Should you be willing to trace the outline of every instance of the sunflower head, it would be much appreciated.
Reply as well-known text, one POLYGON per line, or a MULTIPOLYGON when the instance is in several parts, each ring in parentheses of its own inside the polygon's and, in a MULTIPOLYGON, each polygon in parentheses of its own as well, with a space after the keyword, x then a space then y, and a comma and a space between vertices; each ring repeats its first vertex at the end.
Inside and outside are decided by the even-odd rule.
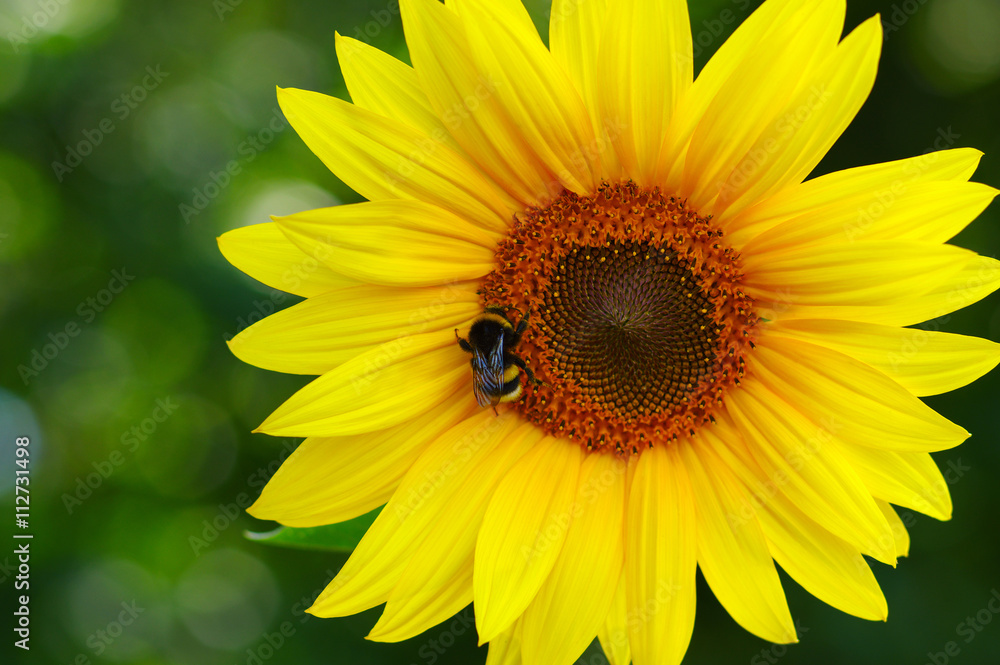
POLYGON ((750 348, 755 320, 751 299, 740 287, 739 251, 725 245, 723 232, 674 197, 664 196, 657 188, 645 189, 631 181, 600 184, 594 195, 585 198, 568 191, 544 208, 532 208, 516 216, 508 236, 497 245, 498 267, 484 278, 481 294, 485 303, 538 312, 540 321, 521 344, 522 354, 544 380, 517 407, 525 418, 553 435, 577 441, 587 449, 636 453, 657 443, 665 444, 691 434, 712 419, 712 411, 745 372, 744 349, 750 348))
POLYGON ((230 343, 235 355, 262 368, 318 376, 259 426, 270 435, 307 437, 266 486, 250 513, 295 527, 336 523, 385 506, 342 570, 309 611, 335 617, 386 604, 370 638, 392 642, 417 635, 474 602, 479 640, 490 643, 489 663, 571 664, 597 636, 612 665, 681 662, 694 625, 696 569, 737 623, 764 639, 789 643, 797 638, 775 563, 817 598, 863 619, 886 619, 887 604, 864 557, 891 564, 907 552, 908 536, 894 504, 946 520, 952 511, 947 486, 929 453, 958 445, 968 434, 919 400, 966 384, 996 366, 1000 353, 991 341, 908 327, 975 302, 1000 286, 1000 263, 946 243, 988 205, 997 191, 969 181, 982 153, 960 148, 807 178, 862 105, 875 79, 882 36, 877 15, 843 36, 844 0, 768 0, 724 42, 695 80, 689 19, 685 0, 554 0, 547 46, 518 0, 400 0, 412 67, 357 40, 337 36, 338 55, 353 103, 305 90, 279 89, 281 108, 311 150, 367 202, 289 215, 223 235, 219 242, 229 261, 261 280, 306 299, 254 325, 230 343))

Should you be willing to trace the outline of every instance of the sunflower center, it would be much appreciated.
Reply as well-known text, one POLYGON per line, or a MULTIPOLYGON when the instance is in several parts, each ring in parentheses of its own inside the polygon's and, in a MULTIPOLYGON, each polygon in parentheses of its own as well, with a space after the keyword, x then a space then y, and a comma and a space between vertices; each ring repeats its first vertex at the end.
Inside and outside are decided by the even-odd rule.
POLYGON ((598 407, 632 419, 678 406, 711 370, 715 359, 715 325, 707 315, 713 305, 694 283, 688 269, 673 251, 647 243, 615 241, 603 247, 575 247, 559 261, 552 279, 554 286, 545 291, 540 316, 555 351, 552 360, 561 376, 574 378, 581 393, 598 407))
POLYGON ((602 183, 594 197, 582 197, 566 191, 548 207, 523 212, 497 250, 498 267, 483 280, 483 303, 531 313, 530 323, 516 351, 544 384, 526 387, 525 397, 513 405, 527 418, 554 435, 576 440, 589 449, 636 453, 643 448, 689 435, 711 418, 729 388, 739 384, 756 322, 751 299, 740 289, 739 253, 724 244, 721 231, 678 199, 629 183, 602 183))

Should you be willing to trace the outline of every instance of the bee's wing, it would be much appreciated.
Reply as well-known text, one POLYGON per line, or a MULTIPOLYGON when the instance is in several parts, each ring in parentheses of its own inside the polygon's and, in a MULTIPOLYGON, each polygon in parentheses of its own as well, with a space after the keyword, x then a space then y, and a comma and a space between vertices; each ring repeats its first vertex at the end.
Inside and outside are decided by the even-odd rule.
POLYGON ((473 374, 473 391, 479 405, 484 407, 498 405, 504 383, 504 373, 502 340, 498 340, 488 355, 482 354, 478 349, 474 349, 472 358, 473 374))

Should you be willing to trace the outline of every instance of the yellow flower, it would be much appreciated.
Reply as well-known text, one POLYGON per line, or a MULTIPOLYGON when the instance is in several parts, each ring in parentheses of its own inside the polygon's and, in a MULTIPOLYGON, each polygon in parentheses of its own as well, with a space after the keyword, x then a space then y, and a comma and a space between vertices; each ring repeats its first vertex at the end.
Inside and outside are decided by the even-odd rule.
POLYGON ((1000 346, 981 339, 910 327, 977 301, 1000 286, 1000 263, 945 243, 985 208, 997 191, 969 181, 982 153, 957 149, 805 179, 856 114, 873 85, 882 38, 877 15, 842 38, 844 0, 769 0, 743 24, 693 80, 690 24, 684 0, 554 0, 548 49, 518 0, 400 0, 412 68, 363 43, 337 36, 338 55, 353 103, 303 90, 278 90, 282 110, 311 151, 368 202, 295 214, 225 234, 219 243, 230 262, 267 284, 307 298, 236 336, 230 347, 245 362, 283 372, 320 376, 275 411, 259 428, 270 435, 308 437, 275 475, 249 512, 293 526, 328 525, 386 505, 341 572, 309 611, 319 616, 342 616, 387 603, 371 639, 405 640, 445 620, 474 600, 480 642, 490 642, 489 663, 570 664, 597 635, 612 664, 679 663, 695 622, 695 567, 733 618, 750 632, 775 643, 797 640, 775 563, 819 599, 863 619, 886 619, 887 604, 863 556, 893 565, 907 550, 909 536, 890 503, 948 520, 951 499, 930 452, 951 448, 969 436, 918 399, 965 385, 998 364, 1000 346), (502 362, 524 394, 493 409, 478 406, 467 352, 457 343, 487 306, 504 308, 511 323, 505 343, 542 383, 531 382, 510 355, 502 362), (520 341, 512 333, 523 316, 528 324, 520 341))

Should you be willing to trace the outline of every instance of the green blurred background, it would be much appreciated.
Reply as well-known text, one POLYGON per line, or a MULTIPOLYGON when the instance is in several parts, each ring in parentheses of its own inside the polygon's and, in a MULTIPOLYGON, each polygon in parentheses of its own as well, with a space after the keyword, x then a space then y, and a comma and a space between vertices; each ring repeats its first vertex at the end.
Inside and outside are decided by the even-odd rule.
MULTIPOLYGON (((0 5, 0 355, 0 510, 5 526, 13 521, 14 438, 31 436, 31 652, 12 649, 16 541, 0 541, 3 661, 86 665, 90 663, 278 664, 287 663, 477 663, 486 660, 465 617, 402 644, 365 642, 378 610, 343 619, 315 619, 301 613, 346 557, 276 548, 246 540, 243 532, 271 529, 241 512, 296 443, 249 433, 306 379, 249 368, 229 354, 224 342, 248 323, 297 300, 246 278, 222 259, 214 239, 226 230, 304 209, 357 200, 286 127, 275 100, 275 84, 346 95, 334 52, 334 30, 407 59, 396 1, 220 0, 129 2, 122 0, 4 0, 0 5)), ((802 642, 789 648, 764 643, 736 626, 702 584, 695 632, 686 663, 1000 663, 1000 625, 988 603, 1000 587, 998 376, 996 372, 971 386, 928 402, 974 434, 962 447, 936 456, 951 481, 956 517, 948 524, 913 514, 911 555, 894 570, 874 564, 891 608, 888 623, 871 623, 840 614, 785 580, 802 642)), ((994 0, 908 0, 892 3, 849 0, 848 28, 880 10, 888 30, 880 72, 872 97, 817 172, 912 156, 936 147, 974 146, 987 152, 975 180, 1000 186, 1000 4, 994 0)), ((695 0, 691 9, 699 67, 757 3, 749 0, 695 0)), ((1000 339, 1000 299, 994 296, 939 322, 945 330, 1000 339)), ((1000 248, 1000 215, 995 205, 954 242, 993 257, 1000 248)), ((537 0, 529 7, 545 35, 549 3, 537 0)), ((581 662, 606 662, 593 645, 581 662)))

